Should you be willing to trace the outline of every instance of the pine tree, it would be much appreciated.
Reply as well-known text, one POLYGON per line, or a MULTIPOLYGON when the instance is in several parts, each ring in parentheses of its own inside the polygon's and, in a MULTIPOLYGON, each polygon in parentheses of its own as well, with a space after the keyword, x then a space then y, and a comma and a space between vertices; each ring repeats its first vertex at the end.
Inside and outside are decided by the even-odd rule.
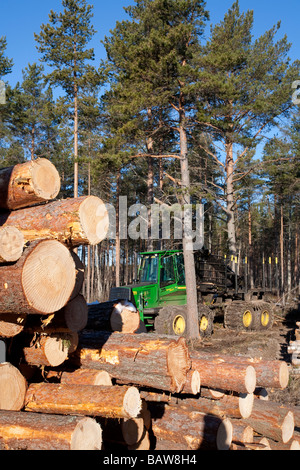
MULTIPOLYGON (((180 201, 182 205, 190 205, 190 176, 188 162, 188 136, 191 108, 190 83, 191 77, 190 62, 193 56, 199 52, 199 43, 208 14, 205 10, 205 2, 201 0, 136 0, 134 5, 125 9, 131 18, 131 22, 118 23, 110 38, 105 41, 108 56, 112 63, 112 72, 119 85, 120 95, 125 88, 126 99, 131 98, 131 123, 142 121, 148 137, 146 141, 147 153, 155 154, 155 133, 163 127, 176 133, 180 143, 175 149, 181 166, 181 186, 180 201), (159 118, 163 112, 169 117, 162 122, 159 118)), ((198 313, 194 258, 188 238, 184 236, 183 243, 187 291, 188 320, 187 331, 190 337, 198 337, 198 313)), ((125 100, 121 100, 120 109, 126 108, 125 100)))
POLYGON ((35 38, 38 44, 38 50, 42 55, 42 61, 48 64, 54 70, 45 77, 51 86, 61 87, 71 101, 67 106, 72 107, 74 131, 74 196, 78 197, 78 150, 79 130, 78 111, 80 91, 87 87, 99 84, 99 76, 95 68, 91 66, 91 61, 94 60, 94 52, 92 48, 88 48, 88 44, 95 33, 95 31, 91 23, 92 13, 92 6, 87 4, 85 0, 62 0, 63 12, 57 13, 51 10, 49 17, 49 23, 41 25, 41 31, 39 35, 35 34, 35 38))
POLYGON ((300 65, 299 60, 292 64, 288 56, 290 47, 285 36, 275 43, 275 37, 280 27, 279 23, 257 39, 253 40, 252 32, 254 19, 252 10, 240 14, 239 2, 236 1, 219 24, 212 27, 210 37, 203 49, 203 53, 197 57, 198 72, 195 78, 195 89, 199 93, 198 108, 198 122, 202 129, 210 134, 216 146, 216 151, 209 153, 223 171, 226 188, 226 207, 229 250, 232 254, 236 255, 235 185, 242 175, 236 175, 238 162, 247 157, 248 153, 255 149, 263 137, 263 134, 278 124, 278 118, 288 115, 292 106, 291 93, 291 84, 294 77, 299 75, 300 65))

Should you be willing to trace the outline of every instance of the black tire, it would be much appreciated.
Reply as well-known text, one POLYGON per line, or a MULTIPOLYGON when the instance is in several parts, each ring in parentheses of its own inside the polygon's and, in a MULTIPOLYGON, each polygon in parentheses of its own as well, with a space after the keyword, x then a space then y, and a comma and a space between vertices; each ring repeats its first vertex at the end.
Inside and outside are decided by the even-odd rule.
POLYGON ((240 331, 252 331, 256 329, 257 319, 256 311, 253 308, 252 303, 248 302, 233 302, 229 304, 225 310, 224 317, 224 324, 225 328, 240 331))
POLYGON ((272 328, 274 321, 274 315, 272 307, 270 303, 266 302, 259 301, 257 302, 253 302, 253 307, 255 311, 255 330, 259 331, 268 330, 272 328))
POLYGON ((198 306, 198 318, 199 332, 201 337, 208 337, 212 335, 213 334, 214 326, 214 313, 210 308, 202 304, 198 306))
POLYGON ((187 327, 186 306, 184 305, 182 306, 170 306, 164 307, 160 310, 158 315, 155 319, 154 326, 155 332, 159 334, 165 335, 186 336, 187 327))

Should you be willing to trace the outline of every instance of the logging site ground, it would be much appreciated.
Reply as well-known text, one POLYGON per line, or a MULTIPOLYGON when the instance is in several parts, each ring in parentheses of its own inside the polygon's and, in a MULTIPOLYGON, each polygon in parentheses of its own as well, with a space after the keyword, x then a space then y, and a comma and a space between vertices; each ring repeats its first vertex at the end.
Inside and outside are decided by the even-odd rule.
MULTIPOLYGON (((300 320, 300 308, 289 311, 286 315, 282 315, 278 310, 272 329, 265 331, 255 331, 251 332, 226 330, 221 323, 216 322, 213 335, 209 338, 201 340, 201 344, 192 345, 197 349, 224 354, 240 355, 250 357, 260 357, 266 360, 283 360, 290 364, 291 358, 287 351, 289 341, 294 340, 295 326, 296 322, 300 320)), ((291 373, 288 387, 283 390, 268 390, 270 399, 288 405, 300 406, 300 373, 298 375, 291 373)))

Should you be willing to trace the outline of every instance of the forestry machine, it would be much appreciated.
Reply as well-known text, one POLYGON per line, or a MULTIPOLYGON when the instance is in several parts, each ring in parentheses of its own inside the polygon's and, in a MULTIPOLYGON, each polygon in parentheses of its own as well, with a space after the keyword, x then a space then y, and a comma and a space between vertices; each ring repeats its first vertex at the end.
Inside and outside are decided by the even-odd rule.
MULTIPOLYGON (((203 249, 194 253, 197 284, 198 302, 198 324, 201 337, 212 335, 215 318, 222 316, 225 328, 240 330, 265 330, 271 328, 273 323, 273 312, 271 303, 265 300, 266 292, 262 289, 247 289, 244 276, 238 276, 228 265, 225 259, 213 255, 207 250, 203 249)), ((141 259, 139 266, 137 281, 132 285, 111 288, 109 300, 126 300, 132 303, 138 310, 148 330, 154 330, 160 334, 177 335, 184 336, 186 332, 187 316, 186 305, 187 303, 183 252, 179 250, 172 250, 168 251, 157 251, 140 253, 141 259)))

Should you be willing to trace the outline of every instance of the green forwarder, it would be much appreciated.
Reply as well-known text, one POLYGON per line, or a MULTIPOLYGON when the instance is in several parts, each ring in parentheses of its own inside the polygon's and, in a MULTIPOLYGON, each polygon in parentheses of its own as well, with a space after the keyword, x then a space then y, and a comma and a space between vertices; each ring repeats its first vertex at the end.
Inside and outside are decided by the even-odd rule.
MULTIPOLYGON (((245 281, 243 276, 239 276, 228 265, 225 258, 216 257, 204 249, 194 253, 197 284, 198 302, 198 323, 201 336, 208 336, 212 334, 215 316, 223 316, 225 327, 238 330, 250 330, 267 329, 271 327, 273 322, 272 304, 264 300, 266 292, 262 289, 247 290, 245 281)), ((141 258, 138 270, 138 279, 131 285, 119 287, 113 287, 110 292, 110 300, 128 300, 135 305, 148 330, 153 330, 161 334, 168 334, 185 335, 187 320, 187 303, 183 254, 181 250, 171 250, 167 251, 155 251, 139 253, 141 258)))

